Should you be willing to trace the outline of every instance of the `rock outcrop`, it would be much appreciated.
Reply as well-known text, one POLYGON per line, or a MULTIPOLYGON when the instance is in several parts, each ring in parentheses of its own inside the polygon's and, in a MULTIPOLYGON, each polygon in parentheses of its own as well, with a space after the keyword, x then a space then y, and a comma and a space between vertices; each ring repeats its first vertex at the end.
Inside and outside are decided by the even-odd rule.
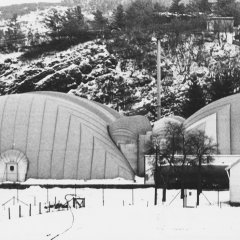
POLYGON ((146 96, 152 96, 155 88, 155 79, 145 74, 139 70, 133 71, 130 63, 127 69, 128 63, 124 62, 124 68, 122 68, 123 63, 114 56, 108 52, 105 45, 99 41, 89 42, 84 44, 80 44, 65 51, 50 54, 29 62, 23 62, 16 58, 8 58, 0 62, 0 94, 3 95, 15 93, 21 93, 35 91, 54 91, 63 92, 72 94, 100 102, 126 114, 130 113, 134 114, 136 110, 139 114, 139 108, 144 109, 141 113, 148 114, 148 110, 143 107, 152 102, 153 98, 149 97, 147 100, 146 96))

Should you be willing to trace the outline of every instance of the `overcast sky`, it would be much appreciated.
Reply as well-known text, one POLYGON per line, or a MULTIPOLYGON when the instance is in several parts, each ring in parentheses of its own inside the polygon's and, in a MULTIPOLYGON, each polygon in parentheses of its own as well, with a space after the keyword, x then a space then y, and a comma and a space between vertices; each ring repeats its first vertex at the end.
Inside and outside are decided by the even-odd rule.
POLYGON ((59 2, 62 0, 0 0, 0 6, 12 5, 13 4, 29 3, 44 2, 59 2))

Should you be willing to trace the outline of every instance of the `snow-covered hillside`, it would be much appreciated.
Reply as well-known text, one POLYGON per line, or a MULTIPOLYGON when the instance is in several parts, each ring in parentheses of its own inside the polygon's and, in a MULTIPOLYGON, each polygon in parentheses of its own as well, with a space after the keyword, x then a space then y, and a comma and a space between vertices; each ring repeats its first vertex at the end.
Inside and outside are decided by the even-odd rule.
POLYGON ((52 91, 69 92, 76 95, 101 102, 116 109, 123 110, 129 109, 128 107, 138 108, 142 107, 145 103, 150 103, 153 99, 155 88, 155 80, 147 75, 142 71, 133 72, 130 67, 127 71, 121 70, 121 62, 113 55, 108 52, 105 45, 99 40, 94 42, 89 42, 76 46, 64 51, 45 56, 30 62, 22 62, 17 58, 12 58, 8 55, 7 57, 1 56, 0 63, 0 75, 1 95, 13 93, 19 93, 33 91, 52 91), (126 106, 129 103, 135 102, 133 106, 126 106), (121 99, 125 102, 121 104, 121 99), (126 99, 123 98, 125 93, 126 99))
MULTIPOLYGON (((1 95, 34 91, 56 91, 68 93, 100 102, 106 105, 126 114, 140 114, 149 116, 150 120, 154 119, 156 100, 156 76, 150 73, 145 69, 136 68, 134 60, 124 60, 113 54, 110 54, 104 41, 100 40, 96 40, 77 45, 64 51, 43 54, 40 58, 30 61, 21 61, 19 57, 20 53, 0 56, 0 93, 1 95)), ((184 55, 180 49, 178 55, 174 55, 170 52, 162 52, 162 69, 168 73, 168 77, 164 79, 162 85, 163 115, 167 115, 179 109, 179 105, 183 103, 186 99, 186 92, 189 87, 189 80, 190 76, 196 76, 198 81, 203 88, 208 89, 208 78, 222 70, 227 66, 234 63, 234 68, 239 67, 239 47, 234 45, 226 44, 221 45, 216 41, 211 43, 207 43, 200 49, 190 49, 191 45, 184 47, 184 55)), ((152 54, 154 57, 157 51, 153 51, 152 54)))

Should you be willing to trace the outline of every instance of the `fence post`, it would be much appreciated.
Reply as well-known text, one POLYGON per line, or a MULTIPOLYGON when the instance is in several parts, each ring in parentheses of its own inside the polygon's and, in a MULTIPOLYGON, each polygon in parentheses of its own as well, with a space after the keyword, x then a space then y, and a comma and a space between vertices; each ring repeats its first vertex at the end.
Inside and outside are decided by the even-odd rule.
POLYGON ((39 214, 41 214, 41 202, 39 202, 39 214))
POLYGON ((166 192, 167 190, 165 186, 162 191, 162 202, 166 202, 166 192))
POLYGON ((134 205, 134 189, 132 187, 132 205, 134 205))
POLYGON ((31 204, 29 204, 29 216, 31 216, 31 204))
POLYGON ((104 205, 104 187, 102 190, 102 195, 103 207, 104 205))
POLYGON ((10 208, 8 208, 8 213, 9 221, 11 219, 10 208))
POLYGON ((76 208, 76 198, 73 198, 73 208, 76 208))
POLYGON ((49 191, 47 186, 47 203, 49 203, 49 191))
POLYGON ((34 206, 36 206, 36 196, 34 196, 34 206))
POLYGON ((17 204, 19 201, 19 191, 17 186, 17 204))
POLYGON ((21 218, 21 205, 19 205, 19 218, 21 218))
POLYGON ((123 201, 123 207, 125 204, 124 199, 123 201))

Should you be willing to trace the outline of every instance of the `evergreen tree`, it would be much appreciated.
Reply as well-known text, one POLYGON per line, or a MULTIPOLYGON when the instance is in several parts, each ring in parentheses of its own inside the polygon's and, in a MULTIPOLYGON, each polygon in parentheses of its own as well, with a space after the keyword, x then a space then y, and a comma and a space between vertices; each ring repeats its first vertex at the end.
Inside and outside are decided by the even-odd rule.
POLYGON ((220 9, 227 9, 229 5, 236 3, 236 1, 234 0, 218 0, 217 3, 217 8, 220 9))
POLYGON ((71 39, 74 37, 79 36, 85 29, 86 31, 86 27, 83 14, 82 13, 81 8, 82 7, 78 6, 74 8, 70 8, 66 11, 66 15, 63 19, 62 17, 62 30, 61 30, 63 35, 68 37, 71 39))
POLYGON ((61 35, 61 31, 63 26, 62 27, 63 17, 56 9, 51 9, 44 19, 44 21, 43 21, 45 25, 50 31, 48 33, 49 36, 54 39, 60 39, 61 35))
POLYGON ((234 17, 234 22, 235 26, 238 26, 240 23, 240 3, 235 0, 219 0, 217 5, 216 6, 215 12, 219 15, 228 17, 234 17))
POLYGON ((127 111, 127 109, 131 109, 132 105, 136 102, 134 102, 134 97, 132 94, 131 88, 127 82, 127 80, 121 76, 120 76, 116 78, 116 82, 115 84, 117 85, 116 90, 115 96, 114 97, 113 102, 116 106, 116 110, 118 111, 122 110, 123 111, 127 111))
POLYGON ((191 85, 189 87, 188 91, 186 95, 186 101, 183 105, 182 110, 183 110, 183 114, 186 118, 190 116, 200 109, 206 105, 206 103, 203 91, 201 87, 197 81, 196 77, 194 76, 191 81, 191 85))
POLYGON ((215 77, 208 80, 209 81, 211 82, 209 93, 211 101, 215 101, 222 98, 230 95, 234 93, 234 89, 235 85, 238 81, 239 77, 239 72, 236 77, 234 76, 233 76, 226 71, 223 73, 217 73, 215 77))
POLYGON ((208 0, 202 0, 198 1, 198 8, 200 12, 204 12, 205 13, 210 11, 210 7, 209 2, 208 0))
POLYGON ((177 13, 181 14, 184 13, 185 7, 183 3, 179 3, 182 1, 180 0, 173 0, 173 1, 170 7, 169 11, 173 13, 177 13))
POLYGON ((131 109, 131 106, 135 103, 135 99, 133 95, 132 94, 131 88, 127 82, 127 79, 126 79, 121 76, 115 76, 110 75, 98 78, 97 77, 96 84, 98 89, 102 89, 98 93, 93 99, 95 101, 109 105, 118 111, 126 111, 127 109, 131 109))
POLYGON ((126 25, 126 18, 125 13, 123 7, 123 5, 119 4, 121 5, 118 5, 113 14, 112 24, 111 22, 111 24, 112 28, 117 29, 124 29, 126 25))
POLYGON ((38 31, 34 34, 34 45, 36 45, 40 44, 40 39, 41 37, 38 31))
POLYGON ((61 13, 54 9, 47 15, 44 21, 45 24, 50 31, 49 36, 54 39, 59 39, 63 37, 69 37, 67 38, 71 39, 74 37, 78 37, 87 29, 87 25, 85 24, 84 17, 82 13, 81 8, 82 7, 78 6, 73 8, 68 8, 65 13, 61 13))
POLYGON ((131 29, 139 31, 140 30, 150 30, 153 26, 154 12, 154 8, 153 4, 149 1, 140 0, 136 0, 127 8, 126 13, 126 22, 128 29, 131 29))
POLYGON ((29 29, 27 34, 28 44, 28 45, 33 46, 39 45, 40 43, 40 37, 41 37, 38 31, 34 33, 33 32, 31 29, 29 29))
POLYGON ((186 10, 188 12, 194 13, 198 12, 209 13, 211 10, 208 0, 195 0, 191 1, 188 5, 187 3, 186 10))
POLYGON ((7 24, 7 29, 5 33, 5 39, 4 39, 7 44, 8 48, 17 48, 18 45, 24 44, 25 40, 25 36, 22 31, 21 28, 19 21, 18 23, 18 18, 17 14, 14 14, 12 18, 11 18, 7 24))
POLYGON ((4 41, 4 31, 0 29, 0 41, 4 41))
POLYGON ((107 28, 108 24, 108 19, 104 17, 102 12, 99 10, 95 11, 97 12, 93 12, 94 18, 94 19, 91 23, 93 27, 95 30, 99 30, 103 31, 107 28))
POLYGON ((163 12, 167 11, 167 8, 163 5, 158 2, 154 3, 153 7, 154 11, 159 12, 163 12))
POLYGON ((32 29, 29 29, 27 34, 28 44, 29 45, 34 45, 34 43, 32 42, 34 42, 33 38, 33 34, 31 30, 32 29))

